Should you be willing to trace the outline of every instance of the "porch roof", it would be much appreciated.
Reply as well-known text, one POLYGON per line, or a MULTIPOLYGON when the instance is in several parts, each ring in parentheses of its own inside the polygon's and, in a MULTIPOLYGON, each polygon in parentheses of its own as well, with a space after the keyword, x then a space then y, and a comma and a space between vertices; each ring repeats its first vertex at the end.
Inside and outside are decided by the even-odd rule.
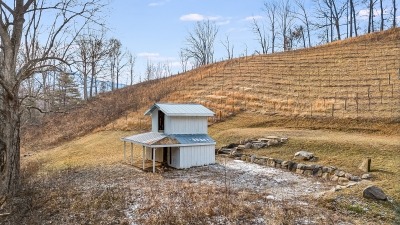
POLYGON ((152 132, 147 132, 149 133, 144 133, 126 137, 120 139, 123 141, 133 143, 148 147, 175 147, 188 146, 205 145, 209 145, 217 143, 210 137, 206 134, 177 134, 167 135, 162 133, 152 132))

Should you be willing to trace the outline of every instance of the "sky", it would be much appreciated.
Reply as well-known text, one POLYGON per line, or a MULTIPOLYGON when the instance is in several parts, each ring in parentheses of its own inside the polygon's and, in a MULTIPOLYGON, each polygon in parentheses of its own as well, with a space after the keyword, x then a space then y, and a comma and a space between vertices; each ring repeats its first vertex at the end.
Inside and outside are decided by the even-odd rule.
POLYGON ((111 29, 109 35, 120 40, 125 47, 137 57, 136 68, 137 73, 143 74, 147 59, 151 60, 153 63, 162 62, 169 62, 172 66, 174 72, 181 70, 181 66, 179 62, 179 52, 181 48, 185 46, 185 39, 189 32, 194 28, 196 21, 206 20, 208 19, 215 22, 219 29, 218 35, 215 42, 215 59, 226 58, 227 54, 221 42, 228 35, 231 43, 234 45, 234 57, 244 53, 247 45, 249 54, 253 53, 257 47, 257 43, 250 27, 252 16, 261 16, 264 0, 148 0, 113 0, 110 5, 110 14, 107 19, 107 26, 111 29))

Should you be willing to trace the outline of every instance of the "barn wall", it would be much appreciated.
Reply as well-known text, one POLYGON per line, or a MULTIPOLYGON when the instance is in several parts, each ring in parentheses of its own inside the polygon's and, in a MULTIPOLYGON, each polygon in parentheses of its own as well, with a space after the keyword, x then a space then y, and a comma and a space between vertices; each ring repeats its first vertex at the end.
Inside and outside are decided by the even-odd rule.
MULTIPOLYGON (((208 145, 206 146, 194 146, 180 147, 179 152, 180 159, 179 160, 179 165, 173 167, 182 169, 185 168, 189 168, 195 166, 200 166, 215 163, 215 145, 208 145)), ((174 153, 178 155, 178 154, 174 152, 174 153)))
POLYGON ((158 132, 158 110, 154 110, 151 115, 152 119, 152 132, 158 132))
POLYGON ((165 123, 165 133, 168 134, 207 134, 208 123, 207 122, 207 117, 172 117, 166 116, 165 123))

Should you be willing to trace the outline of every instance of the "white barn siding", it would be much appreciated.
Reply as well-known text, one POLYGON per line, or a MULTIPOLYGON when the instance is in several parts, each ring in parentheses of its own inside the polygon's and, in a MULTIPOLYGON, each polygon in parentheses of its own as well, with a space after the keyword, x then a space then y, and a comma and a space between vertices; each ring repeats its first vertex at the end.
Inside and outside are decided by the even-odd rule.
POLYGON ((165 123, 165 134, 207 134, 208 124, 207 117, 172 117, 166 116, 165 123))
POLYGON ((158 132, 158 110, 154 110, 151 115, 152 121, 152 132, 158 132))
POLYGON ((180 147, 179 151, 180 153, 180 160, 179 165, 173 167, 182 169, 185 168, 189 168, 193 166, 199 166, 211 164, 215 163, 215 145, 207 145, 203 146, 192 146, 180 147))
POLYGON ((179 168, 180 160, 180 151, 178 147, 172 147, 170 151, 171 151, 171 153, 169 157, 171 157, 171 161, 169 158, 168 161, 168 165, 176 168, 179 168))

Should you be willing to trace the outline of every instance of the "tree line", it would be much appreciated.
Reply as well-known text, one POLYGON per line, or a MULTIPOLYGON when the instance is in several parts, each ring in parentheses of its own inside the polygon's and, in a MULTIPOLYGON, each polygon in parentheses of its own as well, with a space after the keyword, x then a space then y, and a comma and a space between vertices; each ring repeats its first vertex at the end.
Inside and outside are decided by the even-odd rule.
MULTIPOLYGON (((253 54, 263 54, 274 53, 280 51, 287 51, 300 48, 306 48, 321 44, 358 36, 362 34, 398 27, 397 0, 308 0, 272 0, 265 1, 262 7, 262 16, 252 18, 249 26, 254 35, 254 39, 257 41, 258 47, 253 54)), ((180 55, 182 71, 187 71, 189 64, 193 67, 197 67, 215 62, 214 51, 214 47, 219 28, 214 21, 206 21, 196 22, 194 29, 187 36, 185 46, 181 48, 180 55)), ((234 45, 230 43, 228 35, 221 43, 226 51, 226 59, 233 58, 234 45)), ((247 46, 245 52, 240 54, 242 56, 247 55, 247 46)))

